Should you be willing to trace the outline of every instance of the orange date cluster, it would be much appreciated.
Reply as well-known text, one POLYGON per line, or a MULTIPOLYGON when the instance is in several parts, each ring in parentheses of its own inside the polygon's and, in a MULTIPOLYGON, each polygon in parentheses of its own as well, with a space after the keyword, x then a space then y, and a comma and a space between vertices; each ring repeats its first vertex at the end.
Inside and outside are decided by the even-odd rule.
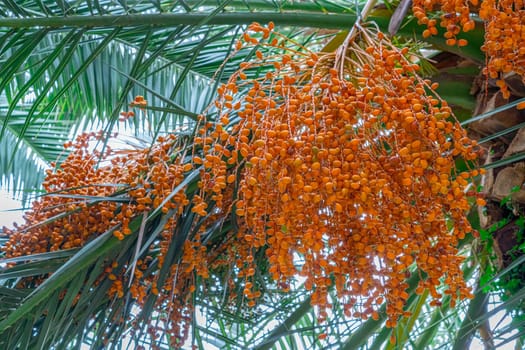
MULTIPOLYGON (((252 297, 253 253, 265 247, 273 279, 285 284, 298 275, 305 278, 305 288, 311 291, 312 304, 319 307, 319 319, 324 321, 331 306, 327 290, 335 284, 340 303, 344 305, 347 315, 378 318, 378 306, 387 301, 388 327, 394 327, 399 317, 408 313, 403 309, 408 296, 406 275, 413 264, 429 276, 419 283, 418 292, 428 288, 436 304, 443 294, 438 291, 443 279, 448 288, 443 292, 455 300, 471 296, 463 278, 457 248, 458 241, 472 231, 465 215, 469 207, 466 190, 472 177, 479 175, 477 170, 458 173, 454 165, 457 156, 469 161, 477 159, 477 145, 452 117, 450 108, 434 92, 436 85, 417 76, 419 66, 410 61, 408 49, 398 49, 379 33, 365 28, 334 53, 291 52, 265 57, 261 50, 256 53, 258 59, 242 64, 240 70, 218 89, 220 98, 214 104, 218 114, 217 123, 203 122, 198 140, 207 152, 206 157, 196 156, 193 161, 206 169, 201 182, 202 198, 213 198, 220 208, 223 198, 223 188, 240 178, 233 212, 242 224, 238 234, 238 261, 246 280, 245 295, 252 297), (262 78, 249 79, 250 70, 273 66, 262 78)), ((267 33, 273 28, 253 24, 249 29, 263 35, 256 42, 261 48, 282 44, 267 33)), ((246 34, 239 47, 254 44, 254 38, 246 34)))
POLYGON ((413 0, 413 12, 419 23, 428 26, 421 35, 425 38, 438 34, 437 24, 446 29, 444 35, 447 45, 467 46, 468 42, 464 39, 456 39, 459 33, 473 31, 476 27, 473 14, 477 12, 478 18, 484 22, 485 30, 484 43, 481 47, 487 58, 483 72, 485 76, 491 79, 496 79, 496 84, 500 89, 504 98, 509 98, 510 94, 505 79, 509 73, 515 73, 525 80, 525 4, 520 0, 428 0, 413 0))
MULTIPOLYGON (((131 276, 128 271, 130 265, 120 266, 114 261, 106 261, 107 265, 97 284, 107 278, 113 282, 108 292, 110 297, 122 298, 126 289, 139 307, 143 306, 149 293, 158 295, 154 308, 164 316, 162 329, 152 325, 149 331, 154 341, 158 332, 169 335, 173 346, 181 345, 188 334, 192 304, 188 299, 195 287, 193 282, 196 276, 208 276, 206 251, 200 247, 199 237, 194 237, 186 242, 180 263, 171 267, 168 277, 163 284, 158 284, 158 273, 145 274, 154 259, 157 270, 163 267, 166 254, 173 241, 174 226, 185 207, 190 203, 184 190, 174 193, 174 189, 183 181, 187 172, 193 166, 183 163, 182 148, 174 135, 159 138, 154 146, 141 150, 124 150, 114 151, 107 147, 103 153, 93 149, 93 142, 103 143, 106 139, 103 132, 82 134, 73 142, 66 143, 64 148, 71 148, 69 155, 56 169, 48 170, 43 186, 47 194, 34 202, 30 211, 25 214, 25 224, 13 230, 3 229, 10 237, 2 249, 7 258, 80 247, 96 237, 110 230, 116 239, 121 240, 138 231, 130 226, 132 220, 146 216, 155 209, 160 209, 165 214, 172 210, 171 216, 167 221, 159 235, 160 239, 152 244, 148 255, 138 260, 131 276)), ((37 284, 43 280, 39 278, 26 280, 22 283, 37 284)))

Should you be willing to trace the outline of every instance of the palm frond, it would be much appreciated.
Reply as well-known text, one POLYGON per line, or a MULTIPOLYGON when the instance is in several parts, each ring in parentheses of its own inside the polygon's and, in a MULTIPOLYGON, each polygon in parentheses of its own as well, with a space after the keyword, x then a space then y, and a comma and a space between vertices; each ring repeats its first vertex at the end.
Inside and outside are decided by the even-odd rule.
MULTIPOLYGON (((284 9, 291 11, 311 11, 311 16, 326 10, 346 12, 343 6, 324 1, 313 6, 309 5, 257 1, 252 7, 243 2, 223 1, 219 5, 198 1, 187 3, 181 1, 161 3, 136 1, 117 5, 109 0, 87 5, 80 2, 68 5, 62 2, 44 1, 15 3, 8 1, 3 4, 7 12, 0 21, 13 19, 26 20, 90 15, 89 20, 77 29, 40 29, 30 28, 10 29, 0 23, 0 34, 3 38, 0 54, 1 71, 0 89, 5 97, 6 112, 1 128, 0 139, 6 134, 8 124, 14 113, 31 101, 24 123, 17 134, 18 138, 10 152, 1 156, 8 164, 3 174, 3 183, 10 181, 15 152, 27 152, 31 144, 20 141, 31 124, 63 121, 63 125, 69 127, 69 136, 76 134, 81 126, 103 122, 106 128, 116 128, 119 113, 127 110, 135 95, 143 95, 151 108, 135 111, 139 117, 127 121, 138 132, 154 135, 192 126, 185 117, 200 113, 210 101, 215 85, 210 83, 218 69, 229 55, 239 31, 237 23, 210 26, 212 20, 227 9, 249 11, 259 5, 271 15, 284 9), (188 17, 188 12, 202 13, 198 21, 189 26, 182 22, 176 23, 169 29, 156 23, 139 22, 122 28, 117 21, 105 27, 92 27, 97 16, 129 16, 140 13, 163 13, 167 11, 188 17), (181 113, 165 113, 175 109, 181 113)), ((235 60, 224 67, 222 76, 225 80, 240 62, 235 60)), ((21 188, 25 185, 24 173, 18 172, 17 177, 21 188)), ((55 139, 52 147, 56 147, 64 142, 62 135, 55 139)), ((28 178, 28 187, 34 188, 37 183, 28 178)), ((40 158, 44 163, 56 159, 40 158)))
MULTIPOLYGON (((157 135, 176 132, 190 145, 195 121, 212 99, 217 85, 227 80, 243 60, 248 60, 255 52, 247 50, 225 63, 235 49, 235 42, 248 22, 274 20, 291 37, 296 36, 297 41, 321 46, 326 37, 306 27, 347 28, 357 17, 346 1, 293 2, 256 0, 252 1, 142 1, 112 2, 15 1, 3 0, 0 12, 0 122, 0 184, 17 190, 38 188, 46 165, 65 156, 61 145, 80 130, 95 123, 108 131, 132 129, 133 133, 154 140, 157 135), (138 94, 148 100, 147 106, 129 106, 138 94), (133 111, 136 117, 118 123, 119 112, 133 111)), ((128 340, 138 345, 147 343, 148 324, 166 322, 155 308, 156 294, 151 292, 140 310, 135 309, 129 289, 124 286, 122 298, 110 297, 114 282, 102 277, 112 261, 123 267, 124 280, 132 279, 138 261, 152 256, 154 260, 144 274, 155 275, 160 286, 170 275, 170 267, 179 264, 185 242, 193 240, 203 223, 189 205, 182 213, 161 211, 162 206, 183 190, 189 198, 197 194, 198 168, 185 176, 185 180, 154 210, 135 217, 131 225, 132 233, 121 241, 111 236, 117 227, 101 232, 82 248, 0 260, 0 346, 7 348, 79 348, 84 342, 96 347, 120 348, 128 340), (177 220, 173 241, 167 250, 163 267, 158 269, 159 238, 166 222, 173 218, 177 220), (46 281, 19 288, 22 282, 41 276, 46 281), (132 333, 131 323, 140 324, 132 333)), ((206 315, 205 324, 194 320, 192 341, 202 349, 211 344, 221 348, 293 349, 325 346, 344 349, 395 347, 387 342, 393 334, 409 349, 437 347, 454 338, 458 344, 475 332, 480 322, 517 303, 524 291, 482 316, 473 312, 483 296, 479 290, 473 302, 462 304, 453 312, 446 298, 439 309, 427 308, 424 296, 416 296, 411 283, 408 309, 414 312, 414 317, 405 319, 393 330, 385 328, 385 306, 376 320, 347 320, 335 301, 332 320, 326 325, 317 323, 312 307, 299 286, 288 296, 278 292, 274 283, 263 272, 258 280, 264 295, 255 311, 244 308, 241 296, 234 306, 225 302, 225 295, 233 291, 226 281, 231 271, 217 270, 210 284, 202 283, 192 295, 195 311, 206 315), (319 334, 326 334, 330 342, 321 341, 319 334)), ((237 231, 235 216, 218 220, 204 232, 202 242, 209 251, 228 244, 237 231)), ((132 200, 125 187, 117 197, 80 196, 63 193, 53 195, 93 205, 112 201, 119 207, 132 200)), ((514 321, 494 332, 501 344, 511 341, 523 323, 514 321)), ((477 45, 461 49, 453 48, 449 50, 480 61, 483 57, 477 45)), ((418 25, 411 22, 401 28, 400 34, 412 38, 418 25)), ((388 26, 388 15, 378 10, 373 17, 382 28, 388 26)), ((520 154, 490 166, 503 166, 524 158, 520 154)), ((428 39, 435 47, 444 48, 442 37, 428 39)), ((163 334, 154 345, 166 346, 170 339, 163 334)), ((469 37, 474 43, 482 37, 479 27, 469 37)), ((465 121, 464 125, 490 116, 482 115, 465 121)), ((265 257, 262 251, 258 265, 264 270, 265 257)), ((411 271, 413 284, 419 277, 420 271, 411 271)), ((464 271, 472 276, 477 265, 464 271)), ((240 284, 234 292, 242 296, 240 284)))

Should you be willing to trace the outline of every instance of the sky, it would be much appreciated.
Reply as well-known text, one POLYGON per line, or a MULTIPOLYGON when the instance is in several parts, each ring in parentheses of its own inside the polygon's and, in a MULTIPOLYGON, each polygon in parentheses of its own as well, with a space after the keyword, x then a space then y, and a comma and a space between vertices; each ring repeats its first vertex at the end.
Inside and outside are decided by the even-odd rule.
POLYGON ((21 202, 13 199, 11 194, 0 188, 0 228, 4 226, 8 227, 12 227, 14 221, 22 225, 23 219, 22 221, 23 211, 19 209, 22 207, 21 202))

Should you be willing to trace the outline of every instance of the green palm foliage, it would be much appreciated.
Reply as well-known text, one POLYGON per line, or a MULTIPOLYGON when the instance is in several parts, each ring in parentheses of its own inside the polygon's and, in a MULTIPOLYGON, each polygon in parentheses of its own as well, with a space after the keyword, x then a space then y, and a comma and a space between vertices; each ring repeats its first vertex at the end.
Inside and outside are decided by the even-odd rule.
MULTIPOLYGON (((212 102, 217 85, 227 80, 242 62, 256 54, 248 49, 228 61, 236 39, 251 21, 275 22, 281 32, 310 47, 328 50, 343 39, 336 32, 349 29, 356 20, 360 4, 334 0, 299 1, 277 0, 134 0, 126 1, 0 0, 0 184, 27 202, 40 187, 46 169, 68 156, 61 145, 83 130, 117 131, 134 137, 147 147, 159 135, 178 132, 182 146, 191 147, 196 117, 212 102), (119 114, 133 109, 129 105, 138 94, 143 96, 149 103, 132 118, 119 123, 119 114)), ((413 314, 393 329, 384 328, 385 310, 378 320, 347 320, 334 295, 334 310, 327 323, 320 325, 299 280, 288 293, 283 293, 265 272, 265 255, 257 256, 264 295, 257 309, 246 309, 240 301, 237 305, 226 304, 226 294, 234 292, 225 284, 230 271, 216 271, 212 283, 196 290, 191 301, 195 307, 188 346, 194 345, 201 349, 316 349, 436 349, 443 348, 466 349, 474 336, 488 348, 521 339, 525 333, 522 320, 511 312, 525 295, 525 288, 520 288, 503 302, 497 299, 488 287, 524 261, 518 258, 513 265, 491 275, 489 281, 479 279, 490 259, 478 241, 464 240, 461 247, 467 256, 463 271, 475 289, 475 298, 452 308, 446 298, 439 308, 430 308, 428 294, 415 295, 418 271, 412 271, 407 308, 413 314), (486 340, 482 332, 498 312, 503 315, 486 340), (390 335, 396 335, 397 345, 389 344, 390 335), (326 341, 317 338, 322 332, 327 334, 326 341)), ((108 298, 112 282, 98 279, 108 261, 118 261, 121 266, 133 266, 158 239, 163 226, 176 213, 155 211, 134 218, 130 226, 133 232, 122 241, 113 238, 114 227, 79 248, 0 260, 0 349, 74 349, 87 345, 93 348, 136 348, 137 344, 166 347, 170 340, 160 335, 157 344, 147 344, 147 325, 162 323, 162 315, 154 311, 155 294, 148 295, 144 308, 137 310, 127 289, 123 298, 108 298), (42 284, 19 288, 21 280, 33 276, 47 276, 42 284), (139 324, 138 331, 129 331, 132 322, 139 324)), ((471 82, 480 71, 477 66, 470 71, 447 67, 430 69, 442 85, 442 96, 453 104, 458 115, 465 125, 492 116, 484 114, 471 118, 477 101, 469 92, 471 82)), ((447 47, 440 36, 427 39, 425 49, 451 52, 478 64, 485 60, 479 48, 483 40, 483 25, 479 23, 475 30, 464 35, 471 45, 463 48, 447 47)), ((177 218, 176 233, 165 262, 168 267, 180 260, 184 240, 196 234, 195 215, 190 206, 177 218)), ((205 231, 206 245, 210 250, 227 243, 236 228, 235 217, 226 217, 205 231)), ((386 31, 395 4, 386 2, 372 12, 370 19, 386 31)), ((400 41, 419 40, 422 29, 408 16, 398 31, 400 41)), ((81 198, 89 206, 101 201, 113 201, 120 205, 129 199, 128 189, 116 189, 113 196, 102 198, 81 198)), ((191 171, 172 194, 184 188, 189 198, 197 192, 198 171, 191 171)), ((486 166, 501 167, 523 159, 523 153, 486 166)), ((486 142, 516 130, 514 126, 480 140, 486 142)), ((498 108, 494 114, 515 107, 517 102, 498 108)), ((167 279, 169 270, 160 269, 159 280, 167 279)), ((479 220, 472 212, 473 226, 479 220)), ((0 234, 0 245, 8 238, 0 234)))

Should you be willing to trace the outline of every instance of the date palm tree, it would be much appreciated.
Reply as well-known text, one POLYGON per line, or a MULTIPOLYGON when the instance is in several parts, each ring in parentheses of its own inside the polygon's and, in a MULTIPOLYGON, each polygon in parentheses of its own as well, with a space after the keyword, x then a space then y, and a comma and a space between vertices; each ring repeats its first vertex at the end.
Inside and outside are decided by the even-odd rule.
MULTIPOLYGON (((40 190, 45 173, 68 156, 62 145, 81 132, 101 129, 120 133, 128 148, 148 147, 158 136, 175 133, 184 147, 191 147, 198 117, 214 99, 218 85, 227 81, 243 61, 250 61, 256 51, 244 50, 232 58, 236 40, 251 22, 274 23, 279 30, 302 45, 321 50, 333 50, 357 20, 364 3, 333 0, 302 1, 274 0, 142 0, 116 1, 0 0, 0 184, 27 203, 40 190), (148 104, 137 110, 129 106, 141 95, 148 104), (119 122, 122 112, 136 111, 136 115, 119 122)), ((489 170, 484 189, 489 199, 486 211, 473 207, 470 217, 472 226, 481 231, 481 239, 468 238, 461 242, 461 250, 467 257, 462 270, 473 286, 474 298, 452 308, 447 297, 439 307, 431 307, 429 293, 415 294, 416 272, 409 280, 407 308, 413 315, 400 321, 396 328, 385 328, 384 307, 378 319, 364 321, 346 318, 336 302, 327 323, 318 324, 307 293, 299 282, 284 294, 268 276, 264 255, 257 257, 265 295, 256 311, 224 304, 227 289, 199 288, 192 294, 193 312, 189 339, 182 347, 241 349, 361 348, 392 349, 468 348, 474 338, 488 349, 515 341, 518 349, 525 333, 521 310, 525 288, 518 270, 525 259, 521 253, 520 189, 507 185, 525 157, 520 140, 523 114, 515 109, 525 95, 521 79, 510 76, 511 100, 501 99, 495 84, 480 75, 486 59, 480 48, 484 39, 484 25, 476 19, 476 29, 461 35, 469 41, 467 47, 447 46, 441 34, 423 39, 423 29, 411 14, 395 11, 409 2, 379 2, 368 16, 383 31, 395 31, 397 42, 410 43, 427 57, 423 62, 424 74, 441 84, 438 92, 452 106, 457 117, 487 151, 484 167, 489 170), (513 296, 497 281, 513 281, 513 296), (388 341, 395 334, 396 344, 388 341), (501 323, 494 323, 496 313, 501 323)), ((134 348, 138 345, 168 347, 169 339, 161 335, 158 344, 148 344, 143 336, 149 324, 162 322, 162 315, 152 309, 157 295, 150 293, 142 310, 135 307, 128 288, 119 299, 110 297, 111 281, 99 279, 109 258, 134 266, 143 254, 140 236, 154 243, 168 217, 156 209, 146 217, 137 216, 131 224, 132 234, 125 240, 114 239, 112 229, 80 247, 0 260, 0 347, 5 349, 92 348, 134 348), (129 322, 116 322, 121 317, 142 325, 133 333, 129 322), (24 283, 25 278, 43 276, 39 284, 24 283)), ((236 223, 230 219, 218 220, 206 233, 210 247, 225 244, 236 223)), ((187 238, 196 235, 191 208, 179 220, 176 235, 187 238)), ((176 190, 196 191, 199 171, 191 171, 176 190)), ((179 242, 170 249, 171 264, 179 262, 183 245, 179 242)), ((120 202, 127 193, 118 192, 102 200, 120 202)), ((94 206, 101 198, 82 198, 94 206)), ((161 268, 158 278, 165 279, 169 271, 161 268)), ((5 245, 9 237, 0 235, 0 244, 5 245)))

